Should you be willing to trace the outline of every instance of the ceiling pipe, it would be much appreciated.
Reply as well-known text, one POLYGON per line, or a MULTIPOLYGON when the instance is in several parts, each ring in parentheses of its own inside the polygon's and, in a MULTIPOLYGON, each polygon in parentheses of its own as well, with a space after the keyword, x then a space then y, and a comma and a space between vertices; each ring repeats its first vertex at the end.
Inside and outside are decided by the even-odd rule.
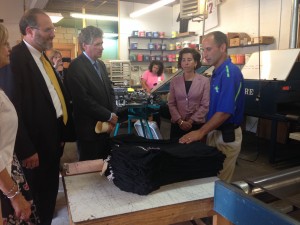
POLYGON ((299 0, 292 0, 292 5, 291 22, 291 27, 290 42, 290 46, 288 46, 292 49, 296 48, 297 46, 298 28, 298 12, 299 0))

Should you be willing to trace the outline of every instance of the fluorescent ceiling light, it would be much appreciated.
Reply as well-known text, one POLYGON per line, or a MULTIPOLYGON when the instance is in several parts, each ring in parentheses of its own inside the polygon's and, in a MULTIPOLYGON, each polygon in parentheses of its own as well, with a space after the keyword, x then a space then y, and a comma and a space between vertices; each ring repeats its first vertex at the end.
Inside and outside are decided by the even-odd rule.
POLYGON ((50 18, 52 22, 52 23, 56 23, 60 21, 60 20, 64 18, 61 13, 57 13, 47 12, 46 13, 50 18))
POLYGON ((105 38, 111 38, 118 37, 118 34, 116 33, 104 33, 103 36, 105 38))
POLYGON ((114 21, 118 21, 118 17, 108 16, 95 15, 91 14, 74 13, 70 13, 70 16, 74 18, 87 19, 99 20, 114 21))
POLYGON ((138 10, 130 14, 130 17, 133 18, 137 17, 150 12, 155 10, 159 8, 175 1, 176 0, 162 0, 157 2, 156 2, 140 10, 138 10))

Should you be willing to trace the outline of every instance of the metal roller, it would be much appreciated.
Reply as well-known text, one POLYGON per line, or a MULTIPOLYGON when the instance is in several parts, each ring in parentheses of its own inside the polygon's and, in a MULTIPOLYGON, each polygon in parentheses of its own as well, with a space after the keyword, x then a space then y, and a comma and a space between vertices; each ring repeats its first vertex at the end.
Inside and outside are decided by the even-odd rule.
POLYGON ((234 182, 233 185, 237 186, 245 192, 245 193, 254 195, 261 192, 266 192, 277 198, 285 201, 299 208, 300 208, 300 166, 289 169, 281 171, 268 175, 255 178, 247 178, 242 182, 234 182))
POLYGON ((254 178, 246 179, 246 181, 254 186, 258 186, 264 189, 270 190, 275 189, 282 187, 288 186, 288 185, 300 183, 300 167, 295 167, 290 169, 281 171, 270 175, 263 176, 256 178, 254 178))

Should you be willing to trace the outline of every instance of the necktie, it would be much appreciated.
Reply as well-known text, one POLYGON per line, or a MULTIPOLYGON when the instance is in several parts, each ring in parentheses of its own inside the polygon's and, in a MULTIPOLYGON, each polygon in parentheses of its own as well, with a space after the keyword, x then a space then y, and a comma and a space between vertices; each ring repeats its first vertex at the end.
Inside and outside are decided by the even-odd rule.
POLYGON ((66 105, 64 98, 56 76, 50 64, 45 57, 43 53, 40 58, 42 62, 45 70, 51 82, 54 87, 55 91, 56 91, 58 96, 61 103, 63 114, 63 120, 64 124, 66 124, 68 119, 68 117, 66 105))
POLYGON ((96 70, 98 75, 99 75, 99 76, 102 81, 102 77, 100 71, 99 66, 97 61, 95 61, 93 65, 94 65, 95 69, 96 70))

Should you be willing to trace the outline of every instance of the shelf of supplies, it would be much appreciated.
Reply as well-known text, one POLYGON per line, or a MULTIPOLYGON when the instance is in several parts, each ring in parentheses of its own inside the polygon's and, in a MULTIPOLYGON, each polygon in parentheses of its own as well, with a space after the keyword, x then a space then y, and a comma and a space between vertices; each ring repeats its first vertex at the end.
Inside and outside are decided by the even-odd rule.
POLYGON ((238 48, 249 47, 262 46, 271 45, 269 44, 252 44, 250 45, 245 45, 233 46, 229 46, 228 49, 233 48, 238 48))
MULTIPOLYGON (((175 49, 176 50, 165 50, 159 49, 161 50, 155 49, 127 49, 130 51, 147 51, 154 52, 152 51, 166 52, 170 52, 179 51, 175 49)), ((180 48, 179 50, 181 50, 180 48)))
MULTIPOLYGON (((151 61, 130 61, 133 63, 148 63, 151 61)), ((173 62, 169 61, 164 61, 160 60, 161 62, 166 63, 177 63, 177 61, 171 61, 173 62)))
POLYGON ((156 40, 173 40, 185 38, 199 36, 196 34, 194 35, 188 35, 173 37, 166 37, 162 38, 156 37, 158 38, 152 37, 146 37, 132 36, 127 37, 130 39, 149 39, 153 40, 151 39, 156 40))
MULTIPOLYGON (((176 43, 181 42, 185 40, 189 40, 191 41, 198 36, 195 32, 189 32, 181 35, 183 36, 171 37, 150 37, 128 36, 128 55, 130 59, 134 59, 133 61, 131 60, 129 61, 134 65, 139 66, 143 66, 148 65, 152 58, 160 55, 160 61, 164 63, 167 66, 174 66, 179 63, 176 61, 168 61, 170 57, 175 60, 176 56, 181 49, 176 49, 176 43), (140 58, 140 53, 144 56, 148 57, 149 60, 138 61, 137 59, 146 59, 144 57, 140 58), (149 47, 151 43, 153 46, 149 47), (159 47, 161 49, 155 49, 159 47), (161 46, 156 47, 160 44, 161 46), (168 56, 171 55, 173 56, 168 56)), ((141 73, 139 70, 133 72, 141 73)))

